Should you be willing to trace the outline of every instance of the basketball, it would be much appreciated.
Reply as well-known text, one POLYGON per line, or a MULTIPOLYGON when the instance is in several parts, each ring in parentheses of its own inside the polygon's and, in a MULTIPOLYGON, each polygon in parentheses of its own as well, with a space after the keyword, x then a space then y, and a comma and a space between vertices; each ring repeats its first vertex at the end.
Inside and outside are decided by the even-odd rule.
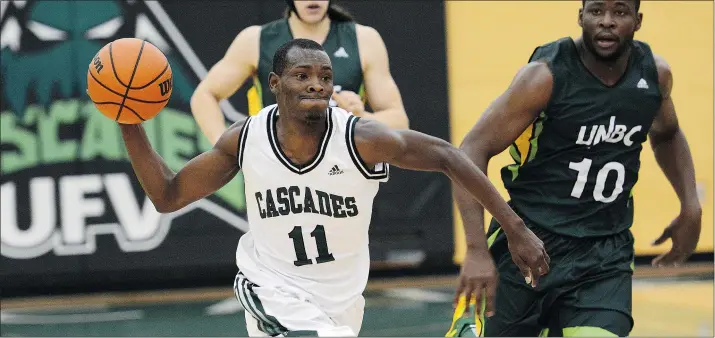
POLYGON ((89 65, 87 76, 87 93, 99 111, 109 118, 123 124, 137 124, 155 117, 166 105, 172 93, 172 70, 165 55, 155 46, 144 40, 133 38, 124 38, 113 41, 106 45, 94 56, 89 65))

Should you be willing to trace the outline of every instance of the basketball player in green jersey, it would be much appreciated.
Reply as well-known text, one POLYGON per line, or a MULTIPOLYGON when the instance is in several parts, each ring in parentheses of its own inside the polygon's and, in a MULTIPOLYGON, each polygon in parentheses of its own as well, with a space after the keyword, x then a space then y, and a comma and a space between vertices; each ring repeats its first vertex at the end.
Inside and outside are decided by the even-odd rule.
POLYGON ((328 54, 333 65, 335 90, 331 103, 351 112, 356 116, 374 119, 396 129, 408 128, 408 118, 405 112, 400 94, 390 72, 387 50, 379 33, 373 28, 355 23, 349 13, 329 1, 297 1, 287 0, 288 5, 285 17, 261 26, 250 26, 239 33, 221 60, 215 64, 197 87, 192 97, 191 104, 193 114, 202 131, 212 143, 216 142, 221 134, 226 130, 226 122, 218 103, 231 96, 252 76, 253 86, 248 93, 249 115, 254 115, 262 108, 275 103, 275 98, 266 85, 272 65, 272 58, 279 46, 295 38, 311 39, 321 44, 328 54), (364 109, 366 100, 375 111, 369 112, 364 109))
POLYGON ((658 163, 680 199, 680 213, 653 244, 658 245, 671 238, 672 248, 652 261, 654 266, 671 266, 683 263, 696 248, 701 228, 701 207, 697 197, 693 163, 685 136, 679 126, 671 94, 673 79, 670 68, 663 58, 652 53, 648 44, 633 39, 643 19, 637 0, 588 1, 583 3, 577 20, 584 31, 579 39, 564 38, 536 48, 527 65, 518 72, 507 90, 493 102, 465 138, 461 147, 485 173, 489 159, 508 148, 515 163, 502 169, 502 179, 511 197, 510 206, 525 220, 526 228, 513 229, 492 221, 485 237, 483 230, 483 208, 461 189, 455 193, 467 232, 468 252, 460 276, 459 300, 448 336, 627 336, 632 328, 632 274, 634 254, 633 237, 630 230, 633 220, 634 202, 632 191, 638 177, 642 145, 648 138, 658 163), (545 274, 528 267, 540 254, 538 243, 523 240, 534 234, 541 240, 550 258, 549 272, 545 274), (485 285, 489 292, 498 278, 495 297, 488 306, 480 301, 465 306, 473 291, 480 297, 485 285), (487 246, 496 264, 491 266, 484 257, 487 246))

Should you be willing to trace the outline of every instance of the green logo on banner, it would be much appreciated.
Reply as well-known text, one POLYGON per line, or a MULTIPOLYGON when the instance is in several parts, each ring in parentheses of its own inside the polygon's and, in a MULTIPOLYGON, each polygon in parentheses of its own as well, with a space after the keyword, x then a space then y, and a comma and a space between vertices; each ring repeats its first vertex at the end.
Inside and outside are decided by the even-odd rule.
POLYGON ((178 170, 190 159, 211 147, 199 129, 189 110, 190 98, 199 78, 196 72, 196 58, 188 47, 178 48, 176 40, 183 38, 178 31, 165 28, 174 26, 158 2, 126 1, 3 1, 0 14, 2 99, 0 117, 1 220, 3 256, 18 259, 34 258, 52 252, 57 255, 92 254, 96 249, 95 238, 96 234, 114 234, 122 251, 150 251, 162 243, 174 219, 196 209, 201 209, 241 230, 246 231, 244 190, 241 175, 214 195, 173 214, 160 215, 144 194, 132 170, 116 123, 100 114, 85 94, 87 70, 92 58, 106 43, 122 37, 134 37, 146 39, 158 47, 167 55, 173 71, 173 95, 166 108, 155 118, 143 124, 153 146, 173 170, 178 170))

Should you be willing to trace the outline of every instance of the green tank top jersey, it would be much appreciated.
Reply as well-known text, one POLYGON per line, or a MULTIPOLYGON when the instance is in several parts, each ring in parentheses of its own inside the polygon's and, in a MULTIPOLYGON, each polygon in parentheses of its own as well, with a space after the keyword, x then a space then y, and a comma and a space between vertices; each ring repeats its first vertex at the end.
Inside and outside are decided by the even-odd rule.
MULTIPOLYGON (((332 21, 328 35, 322 46, 329 56, 332 62, 335 93, 344 90, 352 91, 364 98, 363 77, 357 39, 355 22, 340 22, 332 21)), ((249 114, 254 115, 262 108, 276 103, 275 97, 268 87, 268 78, 272 68, 273 56, 279 47, 293 38, 287 19, 281 19, 269 23, 262 26, 260 35, 259 56, 257 74, 253 77, 254 85, 248 93, 249 114)), ((336 106, 335 102, 331 100, 331 106, 336 106)))
POLYGON ((512 207, 530 224, 561 235, 581 238, 612 235, 630 228, 633 221, 633 188, 638 178, 642 145, 661 104, 657 70, 650 47, 644 42, 634 41, 626 72, 614 86, 606 86, 584 66, 572 38, 564 38, 536 48, 529 61, 540 60, 548 64, 554 79, 552 96, 546 108, 508 150, 516 163, 502 168, 501 176, 510 195, 512 207))

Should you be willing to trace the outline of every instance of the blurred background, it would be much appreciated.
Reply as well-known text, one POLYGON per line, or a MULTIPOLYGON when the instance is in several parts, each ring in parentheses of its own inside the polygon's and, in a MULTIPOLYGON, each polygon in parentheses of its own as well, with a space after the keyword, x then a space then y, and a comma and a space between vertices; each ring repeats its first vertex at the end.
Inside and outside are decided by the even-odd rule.
MULTIPOLYGON (((236 242, 247 228, 242 180, 240 176, 214 195, 173 214, 159 215, 145 196, 132 171, 115 123, 98 113, 85 93, 87 68, 94 54, 107 43, 122 37, 146 38, 168 56, 174 75, 174 92, 168 105, 158 117, 144 124, 154 147, 174 170, 210 146, 190 114, 189 99, 200 78, 221 58, 239 30, 280 18, 285 7, 284 1, 150 1, 132 0, 72 1, 2 1, 0 9, 1 91, 0 113, 2 266, 0 270, 2 305, 0 330, 3 336, 245 336, 243 310, 232 294, 236 242)), ((389 52, 391 72, 401 92, 411 128, 459 144, 481 113, 506 87, 537 46, 562 37, 581 35, 576 18, 581 1, 373 1, 336 1, 354 15, 358 22, 380 31, 389 52)), ((670 63, 674 73, 674 97, 681 124, 691 145, 703 211, 703 230, 697 252, 686 266, 675 269, 651 269, 648 262, 669 247, 649 245, 678 213, 678 200, 656 163, 648 145, 644 146, 639 184, 635 187, 636 214, 633 229, 637 254, 634 289, 635 336, 713 336, 713 3, 709 1, 643 1, 644 23, 636 38, 647 42, 670 63)), ((441 175, 395 169, 376 199, 371 227, 372 271, 362 336, 443 336, 449 328, 456 274, 464 253, 462 226, 453 204, 449 180, 441 175)), ((247 110, 246 85, 224 107, 230 117, 247 110)), ((489 177, 507 198, 497 171, 511 161, 506 152, 490 162, 489 177)))

